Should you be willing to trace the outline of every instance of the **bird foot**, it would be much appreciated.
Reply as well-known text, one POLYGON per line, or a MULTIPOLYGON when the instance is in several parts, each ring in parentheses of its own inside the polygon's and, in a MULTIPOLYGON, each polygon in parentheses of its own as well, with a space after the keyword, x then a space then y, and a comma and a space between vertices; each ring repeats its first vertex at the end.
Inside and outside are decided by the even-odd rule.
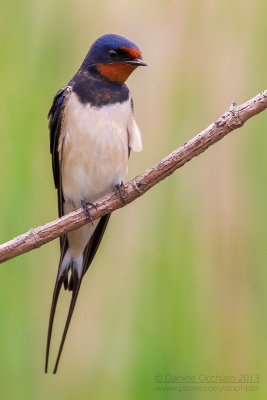
POLYGON ((121 181, 120 184, 115 185, 114 190, 115 193, 119 191, 120 197, 124 205, 126 205, 126 203, 123 195, 123 191, 124 185, 123 181, 121 181))
POLYGON ((94 222, 90 212, 88 208, 88 205, 92 206, 92 208, 93 206, 96 210, 97 208, 94 203, 88 202, 84 201, 86 200, 81 199, 81 206, 87 218, 90 219, 91 222, 94 227, 94 222))

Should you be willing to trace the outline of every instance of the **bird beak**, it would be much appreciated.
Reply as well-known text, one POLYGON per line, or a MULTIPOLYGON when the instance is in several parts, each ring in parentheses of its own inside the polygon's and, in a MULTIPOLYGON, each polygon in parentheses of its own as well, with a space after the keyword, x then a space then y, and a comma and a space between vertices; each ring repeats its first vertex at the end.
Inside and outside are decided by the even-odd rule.
POLYGON ((137 66, 147 66, 147 64, 141 59, 132 59, 134 60, 126 61, 126 63, 137 66))

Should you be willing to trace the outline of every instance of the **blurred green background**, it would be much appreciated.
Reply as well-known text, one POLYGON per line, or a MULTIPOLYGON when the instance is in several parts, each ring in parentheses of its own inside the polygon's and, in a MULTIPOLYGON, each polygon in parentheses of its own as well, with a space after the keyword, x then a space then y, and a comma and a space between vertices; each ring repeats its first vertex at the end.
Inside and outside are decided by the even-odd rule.
MULTIPOLYGON (((141 198, 113 215, 98 254, 83 283, 57 375, 44 375, 44 360, 48 319, 59 254, 58 240, 1 265, 0 298, 0 399, 124 399, 267 399, 266 373, 267 301, 266 295, 267 157, 266 114, 262 113, 249 121, 243 127, 191 162, 141 198), (158 375, 227 375, 260 374, 260 391, 195 392, 159 391, 154 378, 158 375)), ((1 212, 0 237, 1 243, 57 217, 57 202, 53 183, 46 116, 55 93, 66 84, 79 67, 91 43, 103 33, 120 33, 138 44, 149 67, 135 72, 128 81, 135 103, 135 114, 143 135, 144 151, 139 154, 131 153, 129 178, 139 173, 205 128, 225 111, 233 100, 242 103, 266 88, 266 70, 267 4, 265 0, 230 0, 131 1, 32 0, 2 2, 0 6, 0 120, 1 142, 0 150, 1 212)), ((50 362, 50 370, 54 361, 70 296, 64 293, 57 313, 50 362)))

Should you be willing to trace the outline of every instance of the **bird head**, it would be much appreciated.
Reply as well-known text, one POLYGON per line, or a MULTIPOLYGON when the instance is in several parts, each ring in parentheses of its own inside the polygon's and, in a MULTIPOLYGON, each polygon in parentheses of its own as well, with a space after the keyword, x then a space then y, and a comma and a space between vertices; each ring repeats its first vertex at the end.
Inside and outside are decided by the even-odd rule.
POLYGON ((95 67, 99 74, 109 80, 117 83, 121 83, 125 82, 131 73, 139 66, 146 66, 147 64, 143 61, 141 52, 137 45, 125 38, 121 36, 113 34, 107 34, 97 39, 92 45, 83 63, 82 68, 88 69, 91 67, 95 67))

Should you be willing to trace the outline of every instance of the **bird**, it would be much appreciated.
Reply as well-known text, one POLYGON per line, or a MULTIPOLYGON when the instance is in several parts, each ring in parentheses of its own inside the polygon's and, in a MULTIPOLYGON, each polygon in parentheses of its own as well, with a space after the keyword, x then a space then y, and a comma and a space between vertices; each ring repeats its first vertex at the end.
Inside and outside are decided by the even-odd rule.
POLYGON ((57 191, 58 203, 58 213, 60 217, 82 206, 88 218, 88 224, 81 227, 60 237, 60 259, 53 294, 48 329, 46 351, 45 371, 47 374, 53 324, 58 298, 63 285, 64 289, 72 292, 69 308, 53 372, 56 373, 75 305, 83 278, 94 258, 110 218, 110 213, 93 222, 87 205, 93 205, 96 200, 113 191, 119 191, 123 202, 123 185, 128 172, 128 161, 131 150, 138 152, 142 150, 142 140, 139 128, 135 120, 132 96, 125 82, 134 70, 138 67, 148 65, 143 61, 141 51, 136 44, 122 36, 114 34, 106 34, 94 41, 80 67, 68 84, 57 92, 48 115, 50 136, 50 150, 52 157, 52 167, 55 187, 57 191))

